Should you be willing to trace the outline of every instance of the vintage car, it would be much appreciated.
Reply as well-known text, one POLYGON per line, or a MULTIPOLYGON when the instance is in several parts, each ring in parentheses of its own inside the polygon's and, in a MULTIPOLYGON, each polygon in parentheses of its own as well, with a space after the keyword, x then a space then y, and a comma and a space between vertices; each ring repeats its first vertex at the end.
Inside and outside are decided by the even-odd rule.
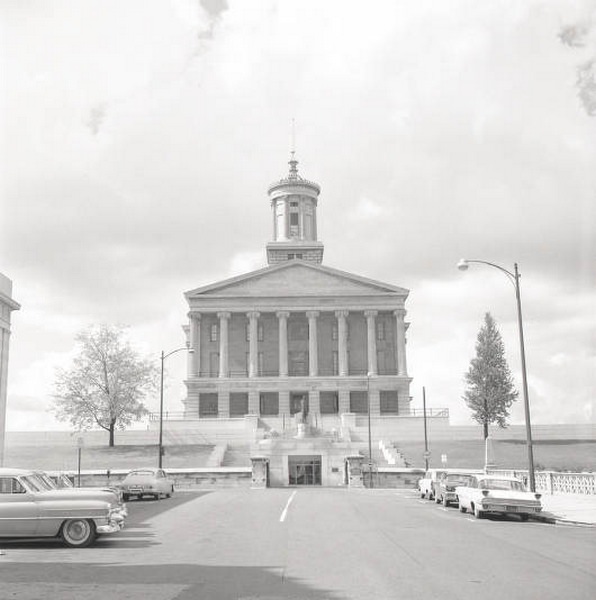
POLYGON ((441 475, 438 481, 435 485, 435 490, 434 495, 436 503, 442 503, 445 508, 451 504, 458 504, 458 499, 456 489, 459 486, 463 486, 469 483, 473 473, 469 472, 452 472, 450 471, 441 475))
POLYGON ((94 497, 107 499, 111 502, 116 503, 121 513, 124 517, 128 517, 128 510, 123 498, 123 493, 119 488, 107 486, 103 487, 75 487, 67 476, 62 473, 58 475, 49 473, 44 471, 34 471, 34 474, 45 488, 62 492, 63 497, 70 496, 80 497, 82 493, 87 497, 94 497))
POLYGON ((126 477, 120 482, 119 487, 122 491, 124 500, 127 501, 132 497, 136 497, 140 499, 144 496, 149 496, 158 499, 162 497, 170 498, 174 492, 174 481, 168 477, 163 469, 155 468, 143 468, 134 470, 128 473, 126 477))
POLYGON ((436 469, 428 469, 418 483, 418 488, 420 493, 420 497, 423 498, 431 499, 435 498, 435 488, 438 484, 439 478, 448 471, 445 469, 436 469))
POLYGON ((0 468, 0 538, 61 538, 66 545, 77 548, 89 546, 99 534, 110 534, 120 531, 124 525, 124 518, 113 495, 98 497, 82 494, 73 494, 47 488, 35 472, 21 469, 0 468))
POLYGON ((542 509, 540 500, 541 494, 527 491, 523 482, 517 478, 494 475, 477 475, 472 477, 467 484, 456 488, 456 492, 459 502, 459 509, 463 513, 469 510, 479 519, 488 514, 515 514, 520 516, 521 520, 526 521, 530 514, 539 513, 542 509))

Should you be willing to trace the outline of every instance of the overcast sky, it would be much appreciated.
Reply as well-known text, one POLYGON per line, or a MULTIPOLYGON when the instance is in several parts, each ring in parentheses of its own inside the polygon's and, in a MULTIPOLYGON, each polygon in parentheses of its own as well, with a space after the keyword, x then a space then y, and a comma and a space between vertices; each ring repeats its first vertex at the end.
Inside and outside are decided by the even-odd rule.
MULTIPOLYGON (((93 323, 129 324, 132 341, 159 364, 159 355, 184 344, 181 326, 186 320, 185 291, 266 265, 265 244, 273 238, 267 185, 287 174, 292 120, 296 121, 296 150, 301 175, 320 184, 319 237, 325 244, 324 264, 408 289, 408 362, 414 406, 421 406, 424 385, 429 407, 449 407, 452 423, 471 423, 461 396, 478 331, 488 310, 497 321, 520 396, 511 421, 523 422, 520 361, 514 288, 500 271, 479 265, 462 274, 455 266, 461 257, 493 261, 512 271, 516 261, 520 268, 532 422, 596 423, 596 4, 595 0, 271 1, 248 0, 32 1, 5 0, 1 7, 2 35, 0 271, 13 280, 13 295, 23 308, 13 314, 8 395, 7 430, 68 429, 49 414, 56 367, 70 365, 76 332, 93 323)), ((167 360, 166 410, 183 410, 185 360, 182 352, 167 360)), ((147 406, 156 411, 159 399, 151 398, 147 406)))

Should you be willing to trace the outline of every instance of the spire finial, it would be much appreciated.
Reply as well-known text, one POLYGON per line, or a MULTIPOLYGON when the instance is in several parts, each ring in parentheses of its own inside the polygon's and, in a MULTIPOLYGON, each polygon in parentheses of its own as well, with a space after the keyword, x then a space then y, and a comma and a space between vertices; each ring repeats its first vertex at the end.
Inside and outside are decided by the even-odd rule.
POLYGON ((299 179, 297 167, 298 162, 295 157, 295 120, 296 119, 292 118, 291 125, 291 146, 290 153, 291 155, 289 163, 290 166, 289 179, 299 179))

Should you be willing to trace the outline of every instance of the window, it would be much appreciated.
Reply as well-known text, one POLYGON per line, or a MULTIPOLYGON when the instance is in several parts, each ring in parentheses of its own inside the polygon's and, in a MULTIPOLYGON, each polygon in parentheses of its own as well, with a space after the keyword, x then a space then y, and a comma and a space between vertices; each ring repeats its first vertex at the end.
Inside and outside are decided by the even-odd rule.
POLYGON ((338 375, 339 371, 339 355, 337 351, 333 351, 332 354, 332 363, 333 375, 338 375))
POLYGON ((366 391, 350 391, 350 412, 362 414, 366 414, 368 411, 368 395, 366 391))
POLYGON ((339 410, 338 392, 320 392, 320 408, 321 414, 337 414, 339 410))
POLYGON ((333 323, 332 328, 332 340, 337 340, 338 338, 338 328, 337 323, 333 323))
POLYGON ((296 212, 291 212, 290 215, 290 225, 293 226, 298 226, 299 222, 299 214, 296 212))
POLYGON ((230 417, 240 417, 248 414, 248 393, 244 392, 240 392, 236 393, 230 393, 230 417))
POLYGON ((260 394, 260 415, 267 415, 271 416, 278 415, 279 411, 279 398, 277 392, 268 392, 260 394))
POLYGON ((201 393, 199 396, 199 417, 213 417, 218 415, 218 397, 217 393, 201 393))
POLYGON ((262 375, 264 371, 264 356, 263 352, 258 352, 257 359, 258 357, 258 372, 261 376, 262 375))
POLYGON ((377 320, 376 325, 376 339, 380 341, 385 340, 385 323, 386 322, 377 320))
POLYGON ((24 488, 17 479, 10 477, 2 477, 0 480, 0 494, 4 494, 25 493, 26 490, 24 488))
POLYGON ((396 390, 380 390, 380 410, 381 414, 398 414, 398 394, 396 390))
POLYGON ((210 329, 210 342, 214 342, 218 341, 218 334, 219 328, 217 323, 212 323, 210 329))

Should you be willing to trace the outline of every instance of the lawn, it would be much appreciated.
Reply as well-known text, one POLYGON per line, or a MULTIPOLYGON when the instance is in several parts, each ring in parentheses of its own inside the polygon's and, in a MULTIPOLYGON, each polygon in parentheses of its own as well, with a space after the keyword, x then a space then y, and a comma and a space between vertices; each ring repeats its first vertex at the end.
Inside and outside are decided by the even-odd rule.
MULTIPOLYGON (((85 446, 81 451, 81 470, 114 470, 123 469, 127 470, 140 467, 157 466, 158 460, 158 445, 122 445, 110 448, 109 446, 85 446)), ((4 465, 14 467, 47 470, 55 470, 74 471, 78 469, 78 451, 76 447, 60 446, 7 446, 5 453, 4 465)), ((209 445, 180 445, 178 446, 166 446, 162 465, 166 468, 204 467, 215 446, 209 445)))
MULTIPOLYGON (((575 472, 587 471, 596 472, 596 440, 569 440, 538 440, 533 442, 533 450, 535 469, 540 470, 568 471, 575 472)), ((483 440, 446 441, 429 441, 429 450, 431 451, 430 466, 441 466, 441 454, 447 454, 447 467, 462 468, 483 468, 485 459, 485 445, 483 440)), ((525 440, 493 440, 493 463, 502 468, 522 469, 527 468, 528 460, 525 440)), ((394 443, 412 467, 424 467, 424 442, 414 442, 394 443)))

